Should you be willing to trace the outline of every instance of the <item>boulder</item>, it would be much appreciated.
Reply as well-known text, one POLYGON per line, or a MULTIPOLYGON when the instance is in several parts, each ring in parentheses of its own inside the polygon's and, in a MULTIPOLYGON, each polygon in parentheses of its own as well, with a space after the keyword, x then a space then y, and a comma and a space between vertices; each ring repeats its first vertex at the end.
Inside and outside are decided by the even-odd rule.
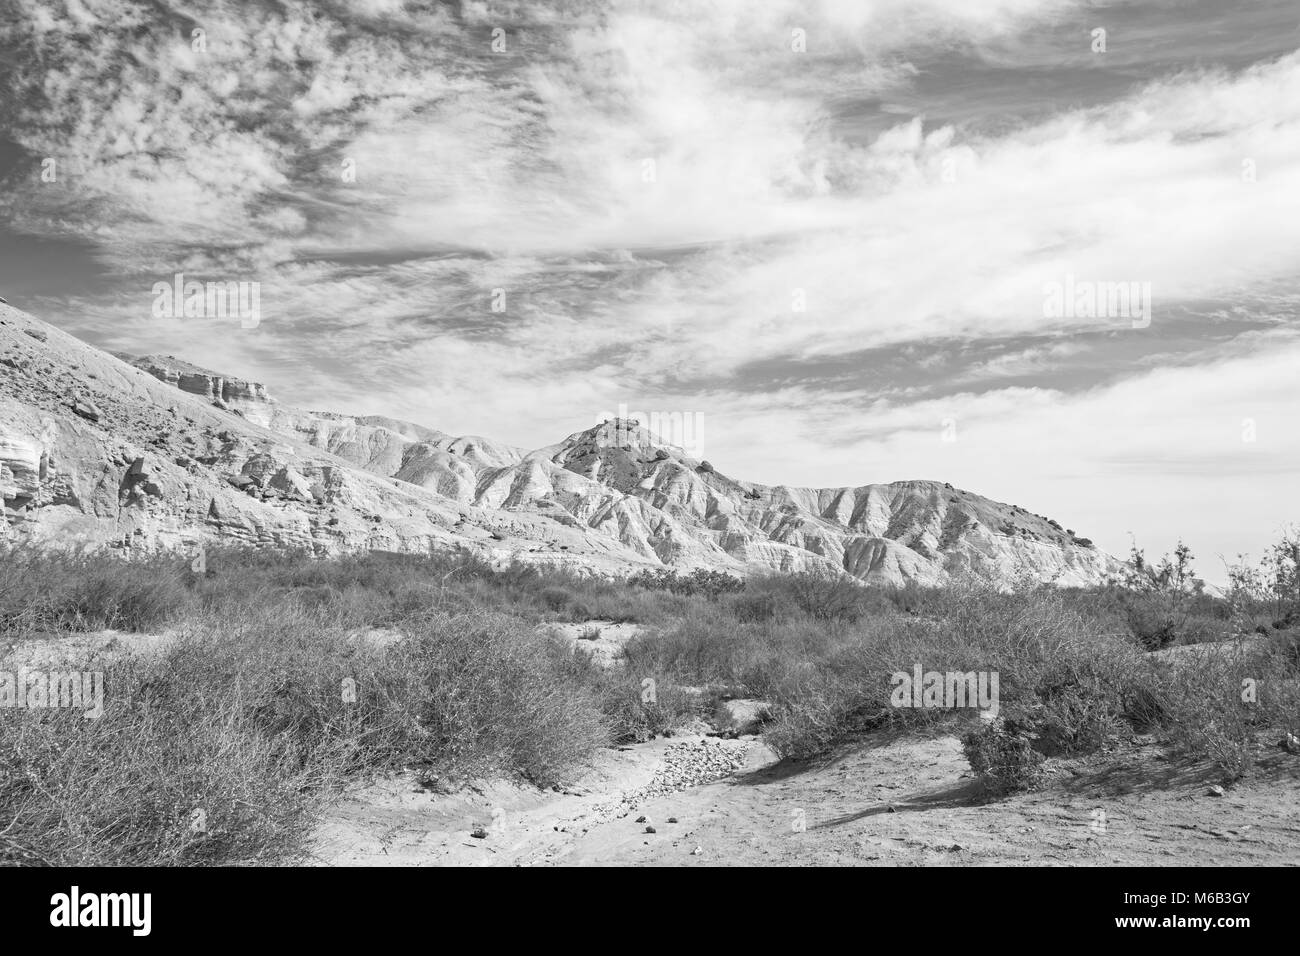
POLYGON ((269 488, 288 499, 306 502, 315 500, 312 490, 312 484, 305 476, 286 466, 276 471, 269 481, 269 488))
POLYGON ((92 422, 99 422, 102 416, 100 409, 91 401, 84 399, 78 399, 72 403, 71 407, 73 412, 79 416, 92 422))

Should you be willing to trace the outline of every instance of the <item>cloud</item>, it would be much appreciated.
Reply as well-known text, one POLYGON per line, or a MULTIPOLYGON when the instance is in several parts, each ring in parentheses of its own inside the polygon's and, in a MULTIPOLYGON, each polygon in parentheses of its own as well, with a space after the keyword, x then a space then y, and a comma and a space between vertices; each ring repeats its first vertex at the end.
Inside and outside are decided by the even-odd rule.
MULTIPOLYGON (((52 292, 41 304, 47 317, 116 350, 172 352, 271 381, 285 397, 308 405, 391 414, 526 445, 547 443, 619 405, 706 414, 718 467, 761 480, 843 484, 927 473, 1002 497, 1035 495, 1059 508, 1087 499, 1100 526, 1112 520, 1078 475, 1152 488, 1176 474, 1186 507, 1204 479, 1247 484, 1284 468, 1293 445, 1204 444, 1206 423, 1229 407, 1268 434, 1293 401, 1269 349, 1290 351, 1300 230, 1300 57, 1271 25, 1290 23, 1284 6, 1260 0, 1231 21, 1197 0, 1149 6, 1030 0, 858 0, 599 3, 210 3, 195 11, 132 0, 15 0, 21 16, 0 28, 0 51, 11 64, 0 122, 25 157, 0 198, 0 222, 19 233, 89 242, 117 284, 109 293, 52 292), (176 273, 262 282, 263 323, 237 334, 219 322, 157 322, 148 312, 152 283, 176 273), (1045 287, 1070 281, 1150 283, 1153 320, 1045 314, 1045 287), (1204 69, 1207 23, 1232 58, 1204 69), (1164 390, 1169 382, 1221 398, 1177 403, 1164 390), (938 421, 959 418, 961 442, 938 447, 938 421), (1090 29, 1109 26, 1111 54, 1091 53, 1090 29), (59 160, 57 183, 39 180, 42 158, 59 160)), ((1151 491, 1142 521, 1179 517, 1151 491)), ((1256 539, 1266 516, 1250 514, 1256 539)))

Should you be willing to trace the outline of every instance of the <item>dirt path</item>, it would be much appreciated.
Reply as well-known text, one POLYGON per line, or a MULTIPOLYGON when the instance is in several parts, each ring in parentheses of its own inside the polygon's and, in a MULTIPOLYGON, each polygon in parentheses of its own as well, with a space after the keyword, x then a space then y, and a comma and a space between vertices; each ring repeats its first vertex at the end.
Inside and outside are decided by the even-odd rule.
POLYGON ((665 740, 610 753, 577 790, 559 794, 502 785, 480 792, 449 796, 417 792, 409 781, 393 780, 342 801, 320 829, 315 851, 318 863, 340 865, 1027 865, 1300 864, 1300 759, 1283 753, 1267 759, 1258 778, 1211 797, 1212 773, 1205 766, 1176 764, 1151 747, 1081 768, 1062 765, 1045 790, 983 805, 957 739, 877 736, 819 764, 782 764, 754 737, 731 742, 745 762, 731 777, 676 792, 641 796, 677 747, 703 738, 665 740), (489 831, 481 840, 469 835, 476 825, 489 831))

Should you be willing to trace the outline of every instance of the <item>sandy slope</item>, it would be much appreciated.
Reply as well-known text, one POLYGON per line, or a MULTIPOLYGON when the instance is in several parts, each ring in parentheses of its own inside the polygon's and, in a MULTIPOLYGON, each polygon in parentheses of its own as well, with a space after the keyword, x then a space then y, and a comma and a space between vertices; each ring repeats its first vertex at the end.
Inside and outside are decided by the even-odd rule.
POLYGON ((1207 789, 1216 780, 1211 768, 1172 761, 1153 747, 1080 766, 1061 765, 1046 790, 984 805, 956 738, 878 735, 821 764, 781 764, 753 737, 743 741, 748 763, 731 778, 643 801, 630 810, 617 802, 620 794, 645 785, 673 739, 613 752, 571 794, 544 793, 500 785, 480 793, 446 796, 416 792, 409 782, 391 781, 353 795, 336 807, 321 828, 314 850, 319 863, 338 865, 1089 865, 1245 864, 1294 865, 1300 862, 1300 758, 1280 753, 1267 759, 1257 778, 1214 798, 1207 789), (634 820, 642 814, 657 831, 651 835, 634 820), (489 829, 484 840, 469 836, 475 824, 489 829))

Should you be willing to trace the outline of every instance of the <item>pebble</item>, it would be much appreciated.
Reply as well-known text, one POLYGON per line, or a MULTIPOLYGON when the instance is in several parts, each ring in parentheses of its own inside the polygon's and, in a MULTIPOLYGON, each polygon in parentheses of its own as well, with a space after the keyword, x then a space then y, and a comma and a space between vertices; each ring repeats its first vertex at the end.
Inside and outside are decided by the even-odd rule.
MULTIPOLYGON (((616 802, 595 807, 597 813, 623 819, 647 801, 687 790, 692 787, 729 776, 746 764, 748 744, 744 742, 724 740, 709 737, 696 740, 685 740, 670 745, 663 753, 661 763, 650 783, 637 789, 624 792, 616 802)), ((637 824, 649 824, 649 818, 644 814, 634 819, 637 824)), ((675 817, 668 822, 678 822, 675 817)))
POLYGON ((633 806, 653 798, 683 791, 695 786, 731 775, 745 764, 747 744, 706 738, 698 741, 685 741, 671 745, 664 753, 662 766, 649 784, 624 796, 624 802, 633 806))

